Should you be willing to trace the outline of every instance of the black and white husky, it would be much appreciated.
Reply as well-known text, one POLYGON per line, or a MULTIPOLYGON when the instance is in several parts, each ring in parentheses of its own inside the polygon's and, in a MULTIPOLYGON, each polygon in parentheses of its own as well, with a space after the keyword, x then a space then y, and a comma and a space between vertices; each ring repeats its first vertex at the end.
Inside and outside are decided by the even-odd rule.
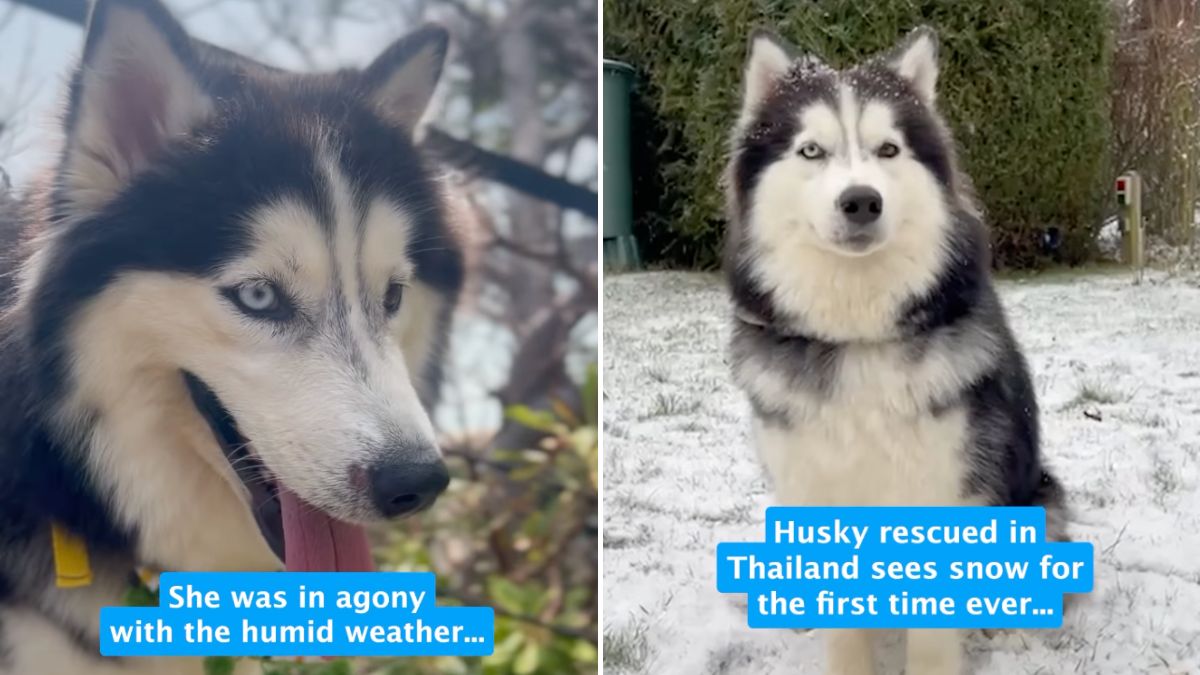
MULTIPOLYGON (((952 140, 936 109, 937 45, 933 32, 919 28, 892 52, 850 69, 838 71, 762 32, 753 36, 727 177, 730 226, 725 262, 736 310, 731 349, 735 380, 753 405, 756 445, 781 503, 792 505, 1044 505, 1047 509, 1051 537, 1062 537, 1061 491, 1039 457, 1037 408, 1030 376, 989 277, 988 237, 965 177, 958 172, 952 140)), ((959 641, 954 631, 913 630, 908 633, 907 675, 958 675, 962 669, 959 641)), ((864 631, 832 631, 829 640, 829 673, 860 675, 874 672, 871 645, 864 631)))
POLYGON ((277 71, 193 40, 156 0, 99 0, 92 12, 81 62, 70 83, 62 153, 45 194, 32 195, 15 289, 0 324, 0 674, 200 673, 198 660, 100 659, 97 646, 99 608, 122 603, 136 567, 185 570, 366 569, 371 565, 363 523, 414 513, 430 504, 449 483, 425 404, 463 269, 459 249, 445 219, 441 181, 414 143, 414 132, 439 78, 448 40, 444 30, 429 26, 396 42, 365 69, 306 76, 277 71), (57 584, 52 529, 88 553, 93 580, 73 589, 57 584))

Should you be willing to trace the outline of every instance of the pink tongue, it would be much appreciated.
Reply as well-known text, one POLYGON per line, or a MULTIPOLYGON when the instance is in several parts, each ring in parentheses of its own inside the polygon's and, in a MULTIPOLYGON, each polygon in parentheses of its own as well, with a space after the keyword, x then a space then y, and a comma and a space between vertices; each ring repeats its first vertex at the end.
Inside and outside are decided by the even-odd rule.
POLYGON ((284 538, 286 571, 375 571, 365 530, 361 527, 337 520, 303 501, 295 494, 281 487, 279 492, 284 538))

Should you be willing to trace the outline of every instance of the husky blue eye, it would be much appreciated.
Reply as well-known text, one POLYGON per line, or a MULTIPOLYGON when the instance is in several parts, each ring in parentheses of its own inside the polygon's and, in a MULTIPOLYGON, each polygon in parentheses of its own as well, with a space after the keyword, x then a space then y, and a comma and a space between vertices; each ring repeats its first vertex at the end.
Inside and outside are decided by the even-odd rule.
POLYGON ((264 312, 270 310, 276 306, 278 302, 274 288, 266 282, 256 282, 240 286, 237 293, 239 303, 249 310, 256 312, 264 312))
POLYGON ((404 286, 399 282, 392 281, 389 285, 386 291, 384 299, 384 307, 386 312, 390 315, 395 313, 399 309, 402 299, 404 286))
POLYGON ((263 318, 275 320, 285 320, 291 316, 291 305, 284 299, 282 294, 273 283, 266 281, 251 281, 224 290, 225 295, 243 312, 256 318, 263 318))
POLYGON ((890 142, 886 142, 881 145, 877 151, 877 155, 882 158, 893 158, 899 155, 900 149, 896 144, 890 142))
POLYGON ((824 158, 826 154, 825 150, 815 143, 809 142, 801 146, 799 150, 799 154, 806 159, 813 160, 824 158))

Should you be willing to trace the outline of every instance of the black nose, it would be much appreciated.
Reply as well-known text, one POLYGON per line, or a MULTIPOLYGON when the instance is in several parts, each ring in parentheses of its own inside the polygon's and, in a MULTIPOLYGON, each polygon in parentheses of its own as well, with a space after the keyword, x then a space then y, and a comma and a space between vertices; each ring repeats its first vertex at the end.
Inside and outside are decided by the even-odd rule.
POLYGON ((848 221, 857 225, 867 225, 877 220, 882 212, 882 197, 877 190, 866 186, 853 186, 846 189, 838 198, 838 206, 848 221))
POLYGON ((388 519, 416 512, 430 506, 447 487, 450 479, 445 465, 440 460, 415 462, 391 461, 376 464, 369 469, 368 474, 372 498, 377 509, 388 519))

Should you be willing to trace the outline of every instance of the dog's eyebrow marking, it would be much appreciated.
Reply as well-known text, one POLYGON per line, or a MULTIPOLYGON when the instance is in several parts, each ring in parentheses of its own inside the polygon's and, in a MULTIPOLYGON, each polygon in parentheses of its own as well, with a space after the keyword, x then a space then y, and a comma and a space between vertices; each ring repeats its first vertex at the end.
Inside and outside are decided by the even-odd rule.
POLYGON ((332 208, 332 226, 326 232, 331 270, 329 295, 331 304, 328 326, 329 338, 360 380, 367 382, 370 375, 359 333, 354 326, 358 314, 363 314, 362 321, 367 322, 365 306, 355 303, 360 298, 357 287, 359 278, 355 256, 359 250, 357 228, 357 221, 360 217, 352 187, 343 176, 335 155, 326 148, 322 147, 316 150, 316 163, 327 187, 328 200, 332 208))
POLYGON ((367 312, 369 319, 372 314, 369 309, 372 305, 363 262, 363 249, 364 249, 367 212, 360 204, 356 203, 355 208, 355 254, 356 266, 355 273, 357 278, 360 301, 367 312))
POLYGON ((862 110, 853 88, 849 82, 842 82, 839 86, 839 100, 838 105, 842 130, 846 146, 847 157, 851 165, 856 164, 861 157, 860 132, 860 124, 862 120, 862 110))
POLYGON ((311 193, 304 195, 313 208, 317 221, 327 233, 332 233, 336 226, 336 208, 334 202, 334 188, 328 175, 324 172, 314 167, 311 193))
POLYGON ((815 141, 825 145, 829 150, 839 149, 842 134, 841 125, 835 106, 826 102, 821 102, 804 109, 799 118, 797 131, 793 140, 793 150, 797 149, 802 139, 815 141))
POLYGON ((324 229, 308 200, 289 194, 260 205, 245 216, 252 241, 254 255, 244 263, 226 269, 230 281, 241 281, 250 276, 266 277, 288 286, 301 298, 311 302, 325 286, 331 273, 327 250, 322 233, 324 229))
POLYGON ((301 265, 294 253, 289 253, 284 256, 283 261, 283 265, 288 272, 294 277, 298 277, 301 272, 301 265))
POLYGON ((886 141, 904 140, 897 138, 895 118, 891 108, 877 99, 868 99, 863 103, 859 123, 859 137, 868 144, 868 152, 878 143, 886 141), (879 133, 870 133, 874 131, 879 131, 879 133))
MULTIPOLYGON (((395 270, 389 270, 383 289, 373 288, 368 277, 368 266, 371 262, 371 251, 366 250, 368 233, 371 229, 370 221, 374 212, 374 202, 363 202, 360 213, 356 257, 360 299, 366 311, 366 316, 370 327, 369 338, 376 347, 381 346, 386 339, 386 328, 389 318, 382 309, 382 295, 376 295, 386 290, 386 286, 396 279, 407 281, 407 275, 400 274, 395 270)), ((403 250, 396 250, 396 256, 403 256, 403 250)))
POLYGON ((369 307, 368 318, 372 321, 370 339, 379 347, 390 341, 388 329, 390 318, 383 309, 383 296, 389 283, 394 280, 406 283, 415 280, 414 247, 417 254, 445 245, 441 240, 413 240, 420 235, 412 230, 413 215, 384 195, 376 195, 365 205, 364 228, 360 245, 361 253, 358 260, 364 306, 369 307))

